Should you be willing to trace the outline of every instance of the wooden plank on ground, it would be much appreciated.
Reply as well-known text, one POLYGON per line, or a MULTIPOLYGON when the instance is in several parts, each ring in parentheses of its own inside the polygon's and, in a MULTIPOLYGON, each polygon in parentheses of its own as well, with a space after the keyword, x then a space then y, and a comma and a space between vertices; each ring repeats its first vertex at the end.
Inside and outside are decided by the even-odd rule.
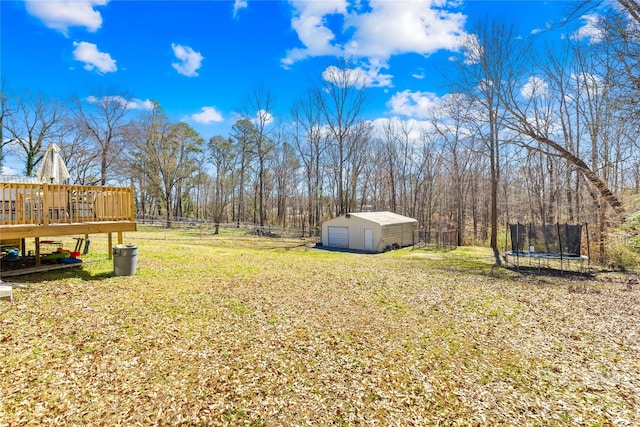
POLYGON ((20 269, 0 271, 0 278, 25 275, 43 272, 62 269, 76 267, 81 267, 83 263, 78 263, 74 264, 52 264, 29 267, 20 269))

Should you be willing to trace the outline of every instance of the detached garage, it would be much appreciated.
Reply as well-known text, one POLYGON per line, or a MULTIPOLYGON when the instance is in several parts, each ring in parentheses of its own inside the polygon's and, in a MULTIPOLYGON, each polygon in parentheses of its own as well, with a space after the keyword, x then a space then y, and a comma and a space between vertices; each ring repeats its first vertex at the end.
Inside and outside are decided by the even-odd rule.
POLYGON ((322 225, 322 242, 323 246, 371 252, 382 252, 391 247, 397 246, 401 247, 414 245, 414 232, 417 228, 417 220, 390 212, 382 212, 351 213, 326 221, 322 225))

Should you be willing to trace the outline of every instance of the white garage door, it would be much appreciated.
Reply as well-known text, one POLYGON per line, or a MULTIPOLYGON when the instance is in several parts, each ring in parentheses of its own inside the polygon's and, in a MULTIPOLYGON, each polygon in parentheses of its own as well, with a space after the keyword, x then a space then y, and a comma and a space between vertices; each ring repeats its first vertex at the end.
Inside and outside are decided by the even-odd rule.
POLYGON ((348 227, 333 227, 329 226, 328 229, 328 246, 330 247, 349 248, 349 231, 348 227))

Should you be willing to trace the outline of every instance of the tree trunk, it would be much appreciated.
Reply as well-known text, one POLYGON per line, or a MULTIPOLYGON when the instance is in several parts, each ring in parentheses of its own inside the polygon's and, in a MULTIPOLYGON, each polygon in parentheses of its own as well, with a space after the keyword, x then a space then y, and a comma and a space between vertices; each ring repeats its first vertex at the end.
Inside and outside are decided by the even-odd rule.
POLYGON ((567 160, 579 169, 587 180, 596 188, 603 199, 621 218, 625 215, 625 210, 621 202, 612 192, 604 181, 594 172, 590 168, 583 160, 579 158, 556 142, 548 138, 538 135, 534 132, 526 132, 527 135, 544 144, 552 148, 563 158, 567 160))

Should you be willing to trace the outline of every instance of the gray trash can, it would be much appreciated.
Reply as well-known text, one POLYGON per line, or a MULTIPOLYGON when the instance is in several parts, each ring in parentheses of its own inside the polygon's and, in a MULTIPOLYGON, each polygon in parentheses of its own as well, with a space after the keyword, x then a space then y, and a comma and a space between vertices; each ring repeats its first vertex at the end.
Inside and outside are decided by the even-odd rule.
POLYGON ((136 265, 138 249, 138 246, 134 245, 126 245, 120 244, 113 247, 113 252, 114 272, 116 276, 131 276, 136 274, 136 265))

